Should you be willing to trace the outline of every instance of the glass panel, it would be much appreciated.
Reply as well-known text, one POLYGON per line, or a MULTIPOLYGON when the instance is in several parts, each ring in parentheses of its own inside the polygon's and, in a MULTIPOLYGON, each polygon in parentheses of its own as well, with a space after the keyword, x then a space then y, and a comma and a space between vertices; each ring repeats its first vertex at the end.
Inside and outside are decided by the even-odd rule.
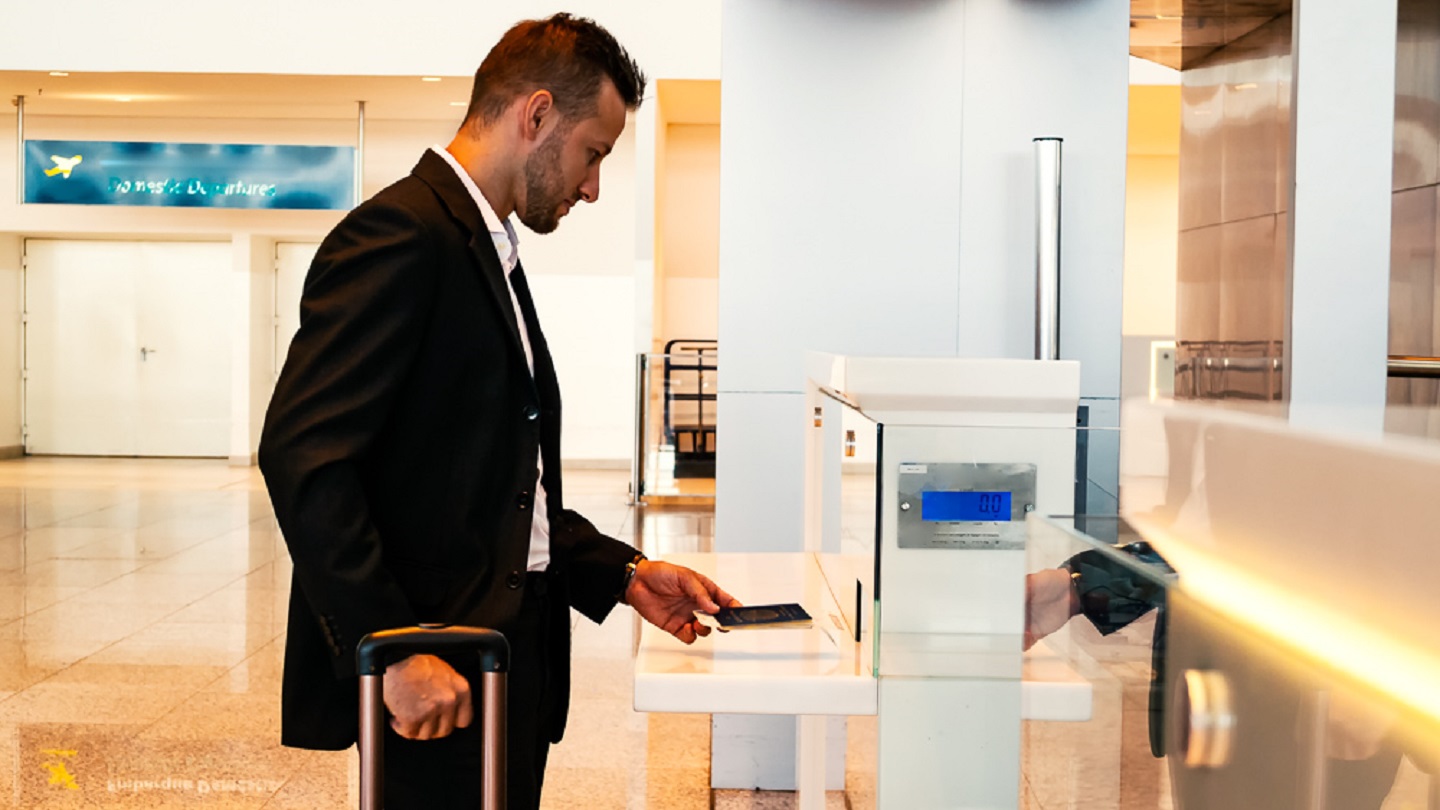
POLYGON ((1162 682, 1156 678, 1154 662, 1163 655, 1165 600, 1173 576, 1127 524, 1114 517, 1032 518, 1026 557, 1025 679, 1031 689, 1070 693, 1071 712, 1028 712, 1022 730, 1023 808, 1084 807, 1088 810, 1173 808, 1167 771, 1160 752, 1162 682), (1077 522, 1119 541, 1118 548, 1085 536, 1074 529, 1077 522), (1084 618, 1071 618, 1084 607, 1084 618))
POLYGON ((834 554, 821 554, 822 567, 854 639, 859 643, 870 638, 874 616, 874 574, 875 570, 877 458, 879 447, 879 425, 849 404, 840 403, 841 426, 837 451, 840 461, 839 531, 834 554))
MULTIPOLYGON (((821 515, 819 537, 811 540, 836 600, 843 607, 872 580, 877 594, 857 611, 861 649, 868 649, 879 696, 879 717, 851 719, 848 740, 847 789, 851 807, 894 806, 911 806, 912 793, 895 787, 922 772, 945 774, 936 785, 985 785, 964 797, 976 806, 1013 806, 1021 794, 1022 708, 1028 703, 1021 677, 1057 682, 1055 692, 1042 695, 1047 711, 1076 716, 1089 698, 1089 684, 1055 655, 1022 657, 1027 516, 1038 509, 1067 510, 1086 501, 1096 484, 1087 473, 1094 446, 1118 446, 1117 429, 881 424, 841 400, 818 393, 818 418, 823 425, 839 424, 808 447, 821 515)), ((1093 525, 1097 533, 1115 532, 1114 518, 1093 525)))
MULTIPOLYGON (((1091 484, 1084 476, 1086 447, 1114 429, 932 425, 880 426, 878 558, 877 673, 880 677, 964 678, 974 670, 969 656, 979 648, 1019 652, 1023 613, 1019 583, 1023 570, 1027 515, 1036 512, 1069 512, 1088 497, 1091 484), (976 514, 947 513, 948 498, 976 514)), ((1095 524, 1098 533, 1113 529, 1113 521, 1095 524)))
POLYGON ((639 448, 641 468, 639 500, 649 503, 691 504, 714 503, 714 470, 718 436, 718 358, 714 341, 674 342, 670 352, 645 355, 645 376, 637 398, 644 404, 643 441, 639 448))
MULTIPOLYGON (((1121 520, 1110 529, 1122 545, 1103 544, 1074 530, 1074 518, 1032 519, 1027 561, 1027 681, 1032 681, 1039 663, 1078 675, 1091 689, 1091 712, 1076 721, 1025 720, 1023 774, 1027 807, 1144 808, 1315 808, 1319 810, 1389 810, 1436 807, 1440 796, 1433 774, 1440 763, 1440 726, 1408 697, 1346 676, 1293 641, 1263 601, 1216 602, 1212 590, 1190 588, 1184 566, 1174 572, 1143 535, 1121 520)), ((1091 527, 1114 518, 1086 518, 1091 527)))

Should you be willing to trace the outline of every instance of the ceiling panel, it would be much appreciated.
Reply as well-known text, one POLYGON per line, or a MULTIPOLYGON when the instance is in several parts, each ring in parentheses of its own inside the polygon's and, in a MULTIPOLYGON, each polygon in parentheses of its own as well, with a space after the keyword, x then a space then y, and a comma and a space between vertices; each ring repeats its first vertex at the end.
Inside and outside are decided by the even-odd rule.
POLYGON ((1275 18, 1292 11, 1292 0, 1132 0, 1130 50, 1133 56, 1181 70, 1192 67, 1217 50, 1249 34, 1275 18))

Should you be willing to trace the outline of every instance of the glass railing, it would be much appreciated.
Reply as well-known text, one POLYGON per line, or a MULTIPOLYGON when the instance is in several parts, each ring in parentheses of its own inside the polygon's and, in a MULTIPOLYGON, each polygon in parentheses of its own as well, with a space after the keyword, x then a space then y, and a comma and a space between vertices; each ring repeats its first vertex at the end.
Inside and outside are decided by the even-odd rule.
POLYGON ((714 472, 718 435, 718 357, 712 342, 698 341, 675 346, 670 353, 639 354, 636 363, 636 442, 632 457, 631 498, 635 503, 714 503, 714 472))

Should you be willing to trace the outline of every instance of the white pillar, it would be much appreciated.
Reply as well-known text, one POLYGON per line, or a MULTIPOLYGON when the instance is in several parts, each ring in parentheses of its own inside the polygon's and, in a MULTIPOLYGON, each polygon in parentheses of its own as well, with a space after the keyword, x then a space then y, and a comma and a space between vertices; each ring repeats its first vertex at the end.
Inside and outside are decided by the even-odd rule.
POLYGON ((656 185, 658 128, 660 124, 658 91, 652 83, 649 93, 634 116, 635 160, 635 349, 636 353, 652 351, 656 305, 655 286, 655 247, 656 185))
POLYGON ((274 383, 274 303, 275 248, 273 239, 238 232, 232 238, 231 319, 231 425, 228 457, 232 465, 247 466, 254 464, 265 412, 274 383))
POLYGON ((0 458, 19 456, 22 452, 23 388, 22 378, 24 357, 23 347, 24 277, 23 261, 24 241, 19 235, 0 234, 0 324, 5 324, 0 329, 0 380, 6 381, 0 389, 0 458))
POLYGON ((1359 13, 1353 4, 1328 0, 1296 0, 1294 14, 1293 155, 1286 343, 1287 395, 1292 423, 1325 429, 1379 431, 1383 426, 1388 338, 1397 30, 1397 0, 1372 0, 1359 13))
MULTIPOLYGON (((803 548, 806 399, 803 360, 806 349, 854 355, 1031 357, 1034 320, 1033 137, 1062 136, 1067 144, 1063 309, 1080 314, 1063 327, 1062 356, 1083 360, 1087 401, 1114 409, 1119 386, 1128 2, 1113 0, 1037 3, 1020 0, 946 0, 918 3, 812 0, 730 0, 723 5, 719 321, 721 359, 715 550, 719 551, 797 551, 803 548)), ((712 784, 723 788, 794 783, 794 721, 717 716, 713 721, 712 784)), ((831 760, 845 745, 832 734, 825 749, 831 760)))

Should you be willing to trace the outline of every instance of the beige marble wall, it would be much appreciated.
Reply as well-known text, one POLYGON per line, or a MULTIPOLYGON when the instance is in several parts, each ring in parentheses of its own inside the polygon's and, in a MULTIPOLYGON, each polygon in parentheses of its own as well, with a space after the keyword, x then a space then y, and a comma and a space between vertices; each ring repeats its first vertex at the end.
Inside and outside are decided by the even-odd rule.
POLYGON ((1277 16, 1182 73, 1182 123, 1180 169, 1180 220, 1177 313, 1178 358, 1175 393, 1180 397, 1268 400, 1280 398, 1288 234, 1288 173, 1290 164, 1291 14, 1277 16))
MULTIPOLYGON (((1440 326, 1436 319, 1440 258, 1440 5, 1432 0, 1400 0, 1397 63, 1397 82, 1389 350, 1392 355, 1440 356, 1440 326)), ((1440 404, 1440 381, 1391 379, 1387 397, 1391 404, 1440 404)))
MULTIPOLYGON (((1195 398, 1274 400, 1281 399, 1288 254, 1288 197, 1291 127, 1291 15, 1285 13, 1219 50, 1183 73, 1180 193, 1176 395, 1195 398)), ((1389 354, 1440 356, 1440 183, 1440 5, 1432 0, 1399 0, 1389 354)), ((1392 379, 1387 389, 1390 404, 1440 404, 1440 381, 1392 379)))

